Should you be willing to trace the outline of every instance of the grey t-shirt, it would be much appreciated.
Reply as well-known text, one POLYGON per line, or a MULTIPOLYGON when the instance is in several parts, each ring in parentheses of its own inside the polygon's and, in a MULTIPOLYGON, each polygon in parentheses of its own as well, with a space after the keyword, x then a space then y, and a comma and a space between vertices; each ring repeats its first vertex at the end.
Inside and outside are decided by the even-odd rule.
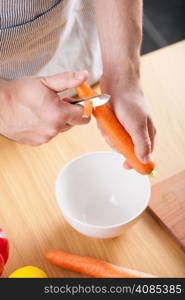
POLYGON ((90 83, 94 83, 100 78, 102 71, 100 50, 94 15, 92 0, 0 0, 0 78, 11 79, 27 76, 40 75, 50 75, 65 71, 87 69, 90 73, 90 83))

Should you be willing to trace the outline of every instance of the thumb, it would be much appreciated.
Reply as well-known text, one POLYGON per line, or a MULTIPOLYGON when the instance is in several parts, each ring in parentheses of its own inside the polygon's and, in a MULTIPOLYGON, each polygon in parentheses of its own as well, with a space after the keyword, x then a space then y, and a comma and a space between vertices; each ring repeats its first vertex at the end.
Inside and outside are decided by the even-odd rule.
POLYGON ((146 127, 141 130, 137 131, 133 134, 131 134, 135 148, 135 151, 136 155, 140 161, 144 163, 148 163, 151 160, 150 155, 151 149, 151 145, 149 135, 146 127))
POLYGON ((57 92, 61 92, 65 90, 70 88, 74 88, 78 86, 86 80, 88 76, 88 72, 86 71, 81 71, 79 72, 66 72, 59 74, 54 75, 52 76, 44 77, 40 78, 41 82, 48 88, 57 92))

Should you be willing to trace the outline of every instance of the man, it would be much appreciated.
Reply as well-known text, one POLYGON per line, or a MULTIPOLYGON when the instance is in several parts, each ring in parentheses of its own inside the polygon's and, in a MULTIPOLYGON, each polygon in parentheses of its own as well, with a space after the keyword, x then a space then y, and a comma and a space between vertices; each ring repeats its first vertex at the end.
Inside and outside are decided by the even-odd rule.
MULTIPOLYGON (((150 154, 153 149, 155 133, 155 129, 145 101, 140 82, 140 49, 142 37, 142 0, 0 0, 0 125, 0 133, 13 140, 30 145, 39 145, 47 142, 61 132, 65 131, 78 124, 86 124, 90 119, 82 119, 82 108, 77 105, 72 105, 60 100, 58 93, 77 86, 87 79, 87 72, 82 70, 88 70, 90 83, 93 83, 100 79, 102 91, 111 95, 111 106, 117 117, 132 137, 135 147, 136 156, 144 163, 150 162, 150 154), (74 73, 68 70, 76 70, 74 73)), ((125 167, 129 168, 129 164, 125 163, 125 167)))

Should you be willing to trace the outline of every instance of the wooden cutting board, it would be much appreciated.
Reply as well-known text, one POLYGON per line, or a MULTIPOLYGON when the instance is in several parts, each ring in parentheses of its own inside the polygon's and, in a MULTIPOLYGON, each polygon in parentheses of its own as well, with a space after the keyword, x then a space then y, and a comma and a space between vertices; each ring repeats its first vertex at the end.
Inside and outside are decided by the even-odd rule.
POLYGON ((150 211, 155 215, 160 222, 176 240, 179 243, 183 250, 185 250, 185 170, 157 184, 152 187, 152 197, 149 206, 150 211))

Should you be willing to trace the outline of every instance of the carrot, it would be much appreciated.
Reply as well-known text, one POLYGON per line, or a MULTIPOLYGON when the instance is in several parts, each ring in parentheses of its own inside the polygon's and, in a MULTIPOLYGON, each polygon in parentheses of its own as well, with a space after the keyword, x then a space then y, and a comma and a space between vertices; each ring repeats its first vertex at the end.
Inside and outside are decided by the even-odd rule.
POLYGON ((45 257, 50 263, 68 270, 84 274, 90 277, 103 278, 137 278, 156 277, 151 274, 145 273, 130 269, 117 266, 104 261, 99 260, 91 257, 72 254, 61 251, 51 250, 45 253, 45 257))
POLYGON ((97 95, 97 93, 86 83, 84 83, 82 84, 76 88, 77 93, 80 98, 92 97, 97 95))
MULTIPOLYGON (((146 164, 142 163, 136 156, 134 149, 134 145, 132 141, 131 137, 118 120, 114 113, 108 105, 104 103, 104 105, 97 107, 93 109, 93 114, 103 131, 108 138, 111 144, 113 144, 116 149, 125 157, 131 166, 133 168, 140 173, 144 175, 151 174, 155 167, 154 162, 150 162, 146 164)), ((88 97, 95 96, 96 92, 93 90, 91 88, 87 83, 84 83, 77 88, 77 92, 80 97, 88 97)))
MULTIPOLYGON (((76 88, 78 95, 80 98, 84 98, 89 97, 97 95, 96 94, 90 87, 87 83, 84 83, 82 84, 78 87, 76 88)), ((83 117, 85 117, 85 118, 90 116, 93 110, 93 106, 92 101, 88 100, 89 101, 85 101, 84 111, 83 113, 83 117)))
POLYGON ((86 118, 90 117, 91 113, 92 115, 93 108, 93 104, 91 100, 86 100, 84 103, 83 116, 81 117, 86 118))

